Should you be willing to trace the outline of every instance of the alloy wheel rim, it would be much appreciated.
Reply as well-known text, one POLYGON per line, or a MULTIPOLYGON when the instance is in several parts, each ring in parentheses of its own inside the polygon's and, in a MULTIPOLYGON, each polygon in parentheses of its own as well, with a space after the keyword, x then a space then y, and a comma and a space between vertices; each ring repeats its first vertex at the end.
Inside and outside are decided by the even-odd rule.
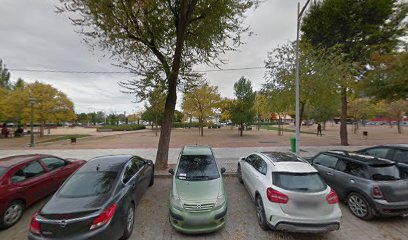
POLYGON ((22 207, 18 204, 13 204, 7 209, 4 215, 4 223, 8 224, 6 225, 11 225, 18 221, 18 220, 21 216, 22 212, 22 207))
POLYGON ((128 222, 127 226, 128 232, 131 232, 133 227, 133 221, 134 215, 133 210, 131 207, 128 214, 128 222))
POLYGON ((257 201, 256 207, 258 222, 261 224, 263 224, 264 220, 263 219, 263 209, 261 200, 258 196, 256 203, 257 201))
POLYGON ((350 208, 353 213, 354 214, 359 217, 364 217, 366 216, 368 212, 368 208, 364 200, 359 197, 355 195, 352 195, 349 199, 348 203, 350 208))

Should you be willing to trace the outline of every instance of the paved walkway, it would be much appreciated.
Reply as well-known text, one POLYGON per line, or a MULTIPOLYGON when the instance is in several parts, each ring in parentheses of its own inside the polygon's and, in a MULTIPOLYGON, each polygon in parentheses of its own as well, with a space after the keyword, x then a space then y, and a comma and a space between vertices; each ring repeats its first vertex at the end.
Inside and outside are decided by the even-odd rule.
MULTIPOLYGON (((32 154, 37 153, 54 155, 65 158, 75 158, 87 160, 99 156, 117 154, 130 154, 139 155, 145 158, 155 160, 157 149, 153 148, 145 148, 143 149, 69 149, 65 150, 59 149, 34 149, 12 150, 0 150, 0 157, 24 154, 32 154)), ((253 152, 272 151, 282 151, 286 152, 290 151, 290 147, 239 147, 235 148, 213 148, 216 158, 223 161, 232 162, 236 162, 239 157, 245 156, 253 152)), ((301 150, 301 156, 306 157, 314 156, 316 154, 321 151, 333 149, 349 150, 351 151, 363 148, 368 146, 346 146, 348 147, 340 146, 324 146, 320 147, 303 147, 301 150)), ((181 149, 179 148, 170 148, 169 153, 169 164, 175 164, 181 149)))

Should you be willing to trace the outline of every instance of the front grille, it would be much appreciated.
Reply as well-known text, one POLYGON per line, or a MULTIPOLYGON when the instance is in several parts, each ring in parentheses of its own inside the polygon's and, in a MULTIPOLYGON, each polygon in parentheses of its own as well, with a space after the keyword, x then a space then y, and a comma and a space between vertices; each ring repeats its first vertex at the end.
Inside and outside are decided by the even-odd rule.
POLYGON ((213 203, 186 203, 184 204, 184 208, 186 211, 193 212, 202 212, 209 211, 213 208, 215 204, 213 203))

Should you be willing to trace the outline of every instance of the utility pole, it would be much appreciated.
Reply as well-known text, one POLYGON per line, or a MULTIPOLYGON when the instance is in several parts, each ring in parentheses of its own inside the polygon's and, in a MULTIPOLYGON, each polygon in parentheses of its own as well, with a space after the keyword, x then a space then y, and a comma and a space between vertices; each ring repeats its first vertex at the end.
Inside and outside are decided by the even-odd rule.
POLYGON ((306 4, 303 7, 301 11, 300 10, 300 2, 298 2, 297 15, 297 30, 296 51, 296 122, 295 120, 296 128, 296 154, 300 154, 300 101, 300 90, 299 69, 299 35, 301 18, 306 8, 310 1, 311 0, 307 0, 306 4))
POLYGON ((30 97, 29 101, 31 109, 30 124, 30 147, 34 147, 35 145, 34 140, 33 123, 34 113, 34 109, 35 99, 31 97, 30 97))

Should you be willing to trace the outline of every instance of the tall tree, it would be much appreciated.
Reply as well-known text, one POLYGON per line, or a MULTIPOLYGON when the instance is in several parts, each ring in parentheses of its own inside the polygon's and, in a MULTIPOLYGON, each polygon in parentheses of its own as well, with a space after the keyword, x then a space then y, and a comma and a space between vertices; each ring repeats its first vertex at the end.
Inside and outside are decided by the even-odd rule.
POLYGON ((382 55, 378 54, 373 54, 372 59, 373 59, 372 70, 368 71, 367 76, 360 86, 365 93, 378 99, 385 99, 390 101, 402 99, 406 99, 408 96, 408 51, 391 54, 386 54, 382 55))
POLYGON ((232 122, 240 126, 239 131, 241 136, 243 136, 244 125, 252 123, 256 115, 255 102, 256 92, 253 91, 251 81, 243 77, 241 77, 234 85, 234 92, 236 99, 231 106, 230 115, 232 122))
POLYGON ((148 98, 148 92, 157 86, 165 86, 167 90, 166 103, 156 159, 156 166, 160 169, 166 168, 170 141, 172 124, 177 97, 177 88, 180 82, 189 82, 197 77, 191 71, 193 64, 204 63, 208 64, 217 62, 218 56, 226 51, 235 49, 241 42, 240 35, 248 29, 242 26, 245 11, 255 4, 258 0, 173 0, 169 1, 157 0, 148 1, 144 0, 109 0, 105 1, 95 0, 59 0, 64 4, 60 7, 61 11, 75 12, 78 17, 71 22, 78 25, 90 42, 95 42, 104 49, 110 50, 119 61, 127 63, 125 67, 142 77, 125 84, 142 99, 148 98))
POLYGON ((0 88, 4 88, 9 89, 11 88, 10 78, 10 74, 5 64, 3 64, 3 62, 0 58, 0 88))
POLYGON ((155 134, 158 135, 158 125, 163 121, 166 98, 166 93, 160 88, 158 88, 153 91, 150 94, 148 98, 148 105, 145 106, 146 110, 144 114, 143 115, 144 119, 152 122, 155 124, 156 128, 155 134))
MULTIPOLYGON (((301 43, 300 52, 300 114, 300 123, 303 122, 305 110, 309 105, 320 105, 320 103, 331 99, 337 95, 337 90, 334 86, 333 76, 341 72, 337 59, 329 55, 327 51, 314 49, 307 41, 301 43)), ((266 83, 262 88, 267 91, 269 90, 278 96, 282 91, 291 96, 288 102, 294 102, 295 98, 295 87, 296 81, 295 76, 296 64, 295 59, 296 55, 294 43, 289 43, 276 48, 272 51, 268 53, 268 58, 266 62, 266 83)))
POLYGON ((191 115, 199 120, 199 126, 200 136, 204 136, 204 124, 207 120, 213 113, 213 109, 217 107, 220 103, 221 99, 220 93, 218 91, 218 87, 214 86, 210 86, 207 82, 202 85, 190 91, 184 95, 183 104, 183 110, 186 112, 191 113, 191 115))
POLYGON ((315 47, 326 49, 330 49, 334 48, 341 53, 344 61, 350 65, 348 72, 338 76, 338 84, 341 89, 341 99, 342 105, 341 118, 340 137, 342 145, 348 145, 347 128, 347 95, 351 88, 350 84, 353 80, 360 79, 367 66, 370 62, 370 56, 375 52, 385 53, 394 51, 398 41, 398 37, 404 34, 404 20, 407 12, 406 3, 400 4, 398 0, 325 0, 323 1, 315 1, 311 6, 303 21, 302 30, 303 34, 302 39, 309 41, 315 47), (355 79, 349 79, 348 75, 353 75, 355 79), (343 80, 348 78, 348 82, 343 80))

